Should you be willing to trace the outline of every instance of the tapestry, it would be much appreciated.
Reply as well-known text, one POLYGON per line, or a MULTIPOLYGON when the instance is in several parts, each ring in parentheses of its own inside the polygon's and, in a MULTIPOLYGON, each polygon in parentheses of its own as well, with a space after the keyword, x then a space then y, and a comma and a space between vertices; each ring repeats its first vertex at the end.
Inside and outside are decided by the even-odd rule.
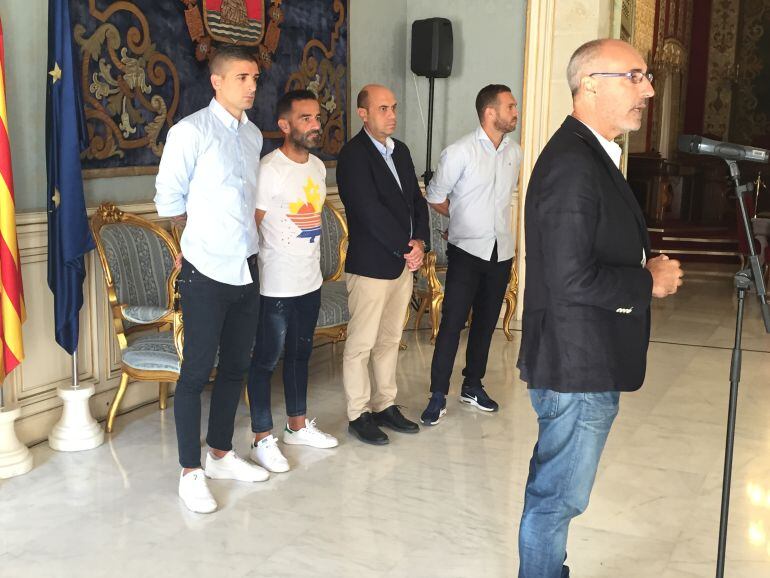
POLYGON ((734 101, 733 117, 731 122, 729 139, 733 142, 765 148, 770 148, 770 0, 746 0, 742 11, 738 49, 738 70, 734 101))
POLYGON ((220 44, 233 43, 253 48, 258 57, 261 71, 254 108, 246 113, 265 135, 264 155, 275 149, 283 141, 274 116, 276 100, 286 91, 306 87, 318 96, 322 112, 323 142, 316 154, 328 164, 333 164, 348 135, 348 8, 346 0, 70 0, 73 37, 80 67, 81 86, 89 142, 81 158, 85 177, 156 173, 168 129, 180 119, 208 105, 213 95, 208 72, 208 59, 220 44))

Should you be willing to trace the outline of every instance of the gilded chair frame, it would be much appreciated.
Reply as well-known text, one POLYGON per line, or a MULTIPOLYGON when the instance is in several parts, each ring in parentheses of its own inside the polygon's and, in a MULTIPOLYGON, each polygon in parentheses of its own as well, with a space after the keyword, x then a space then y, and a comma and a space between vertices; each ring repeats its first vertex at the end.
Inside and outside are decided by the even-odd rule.
MULTIPOLYGON (((127 336, 136 331, 170 328, 173 333, 175 346, 181 362, 182 356, 183 329, 181 313, 176 306, 178 298, 175 284, 179 271, 173 270, 167 281, 168 302, 166 306, 167 312, 162 317, 151 323, 126 328, 125 304, 119 303, 111 269, 100 234, 103 226, 123 223, 147 229, 160 238, 175 260, 180 251, 171 234, 152 222, 135 215, 123 212, 110 201, 101 204, 91 218, 90 225, 95 242, 98 255, 102 265, 107 292, 108 302, 112 316, 112 323, 121 353, 129 346, 127 336)), ((159 408, 164 411, 167 407, 168 383, 178 381, 179 373, 160 370, 137 370, 126 365, 121 358, 121 382, 108 411, 106 430, 109 434, 113 431, 114 421, 130 380, 159 382, 159 408)))
MULTIPOLYGON (((336 270, 329 276, 323 279, 324 282, 332 282, 340 280, 344 272, 345 261, 347 253, 349 230, 345 218, 337 208, 336 209, 327 197, 324 203, 325 207, 329 208, 343 231, 343 235, 338 244, 338 264, 336 270)), ((347 330, 347 323, 321 328, 315 328, 314 337, 325 337, 336 343, 346 338, 347 330)))
MULTIPOLYGON (((423 265, 418 273, 426 277, 428 285, 427 290, 415 289, 414 292, 419 300, 418 308, 416 313, 414 328, 418 329, 423 316, 427 311, 430 315, 431 327, 431 337, 430 342, 434 345, 438 333, 441 311, 444 298, 444 290, 438 278, 438 271, 446 271, 446 267, 436 267, 436 253, 432 250, 426 254, 423 265)), ((512 342, 513 336, 510 326, 517 306, 519 280, 517 266, 517 255, 514 254, 510 277, 504 296, 505 311, 503 318, 503 330, 507 340, 512 342)), ((471 311, 468 322, 470 324, 472 313, 471 311)))
POLYGON ((442 306, 444 298, 444 291, 437 274, 440 271, 446 271, 446 267, 436 267, 436 261, 437 257, 434 250, 430 250, 425 256, 423 263, 418 274, 425 277, 428 285, 427 290, 415 288, 414 292, 419 301, 418 307, 415 317, 414 329, 418 329, 423 316, 428 311, 431 324, 431 335, 430 342, 434 345, 438 332, 442 306))
POLYGON ((507 340, 512 341, 513 337, 510 325, 512 319, 515 313, 518 297, 518 289, 519 283, 517 263, 517 256, 518 251, 515 251, 513 259, 513 264, 509 281, 504 298, 505 310, 503 320, 503 330, 507 340))

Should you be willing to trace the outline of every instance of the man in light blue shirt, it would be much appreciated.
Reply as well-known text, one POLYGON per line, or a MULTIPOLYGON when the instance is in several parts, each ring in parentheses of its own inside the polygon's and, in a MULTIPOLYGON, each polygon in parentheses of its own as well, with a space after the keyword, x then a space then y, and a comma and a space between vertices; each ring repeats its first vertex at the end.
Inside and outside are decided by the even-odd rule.
POLYGON ((206 477, 253 482, 268 479, 267 471, 238 457, 232 449, 234 421, 244 377, 248 369, 259 309, 259 281, 257 263, 258 241, 255 218, 256 188, 262 140, 261 132, 247 117, 245 111, 253 106, 259 69, 255 55, 240 46, 220 47, 210 61, 211 81, 215 94, 209 106, 181 120, 169 130, 157 177, 155 202, 159 216, 187 222, 180 242, 183 255, 178 281, 184 318, 184 357, 176 390, 174 406, 180 465, 179 496, 189 510, 199 513, 213 512, 218 506, 206 484, 206 477), (204 472, 201 466, 200 444, 201 394, 213 368, 218 350, 219 360, 211 400, 207 439, 209 449, 204 472))
POLYGON ((465 369, 460 401, 484 411, 497 411, 499 405, 487 395, 482 383, 486 368, 490 344, 510 275, 515 248, 511 219, 513 193, 517 183, 521 158, 521 148, 509 135, 516 127, 518 116, 516 100, 507 86, 494 84, 483 88, 477 95, 476 106, 480 126, 442 151, 437 171, 427 188, 427 200, 433 210, 449 217, 447 256, 448 262, 441 322, 437 336, 431 370, 431 399, 420 420, 426 425, 435 425, 446 412, 446 397, 461 332, 472 308, 473 314, 468 338, 465 369))

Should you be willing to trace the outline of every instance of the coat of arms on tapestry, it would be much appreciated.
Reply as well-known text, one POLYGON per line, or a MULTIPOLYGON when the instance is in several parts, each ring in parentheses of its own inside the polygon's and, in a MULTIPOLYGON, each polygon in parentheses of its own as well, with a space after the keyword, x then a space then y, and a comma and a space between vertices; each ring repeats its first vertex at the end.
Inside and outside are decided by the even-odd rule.
POLYGON ((275 101, 286 91, 304 87, 318 95, 323 119, 323 143, 317 155, 331 165, 348 136, 348 0, 89 0, 70 0, 74 46, 80 58, 81 85, 88 140, 82 163, 86 177, 156 173, 166 133, 176 121, 206 106, 213 95, 207 68, 208 59, 222 44, 239 44, 253 49, 259 60, 261 71, 254 108, 246 113, 265 135, 264 155, 280 145, 282 138, 274 116, 275 101))

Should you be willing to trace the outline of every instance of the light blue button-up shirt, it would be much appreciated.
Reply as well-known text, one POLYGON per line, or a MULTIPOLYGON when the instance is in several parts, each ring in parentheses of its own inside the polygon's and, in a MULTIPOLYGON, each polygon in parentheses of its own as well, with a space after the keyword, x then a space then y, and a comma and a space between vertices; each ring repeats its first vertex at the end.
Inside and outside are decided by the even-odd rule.
MULTIPOLYGON (((394 140, 388 136, 386 139, 385 145, 373 137, 366 128, 364 130, 382 156, 395 179, 400 189, 403 190, 392 156, 395 146, 394 140)), ((413 233, 413 224, 410 217, 410 239, 413 233)))
POLYGON ((496 242, 498 262, 505 261, 513 257, 515 250, 515 239, 512 227, 512 206, 513 196, 518 180, 521 158, 521 148, 508 134, 504 137, 497 149, 482 128, 478 127, 475 131, 463 137, 442 151, 437 171, 427 187, 426 196, 428 203, 439 204, 450 198, 448 241, 464 251, 489 262, 496 242))
POLYGON ((388 136, 384 145, 372 136, 367 129, 364 129, 366 133, 382 156, 401 189, 403 190, 392 156, 395 146, 394 140, 388 136))
POLYGON ((232 285, 243 285, 253 282, 246 258, 258 252, 258 236, 254 217, 260 156, 263 140, 261 132, 243 113, 240 120, 233 117, 216 99, 212 99, 209 106, 181 120, 169 130, 156 180, 156 194, 154 199, 159 216, 170 217, 187 213, 187 221, 181 240, 181 248, 186 260, 207 277, 232 285))

